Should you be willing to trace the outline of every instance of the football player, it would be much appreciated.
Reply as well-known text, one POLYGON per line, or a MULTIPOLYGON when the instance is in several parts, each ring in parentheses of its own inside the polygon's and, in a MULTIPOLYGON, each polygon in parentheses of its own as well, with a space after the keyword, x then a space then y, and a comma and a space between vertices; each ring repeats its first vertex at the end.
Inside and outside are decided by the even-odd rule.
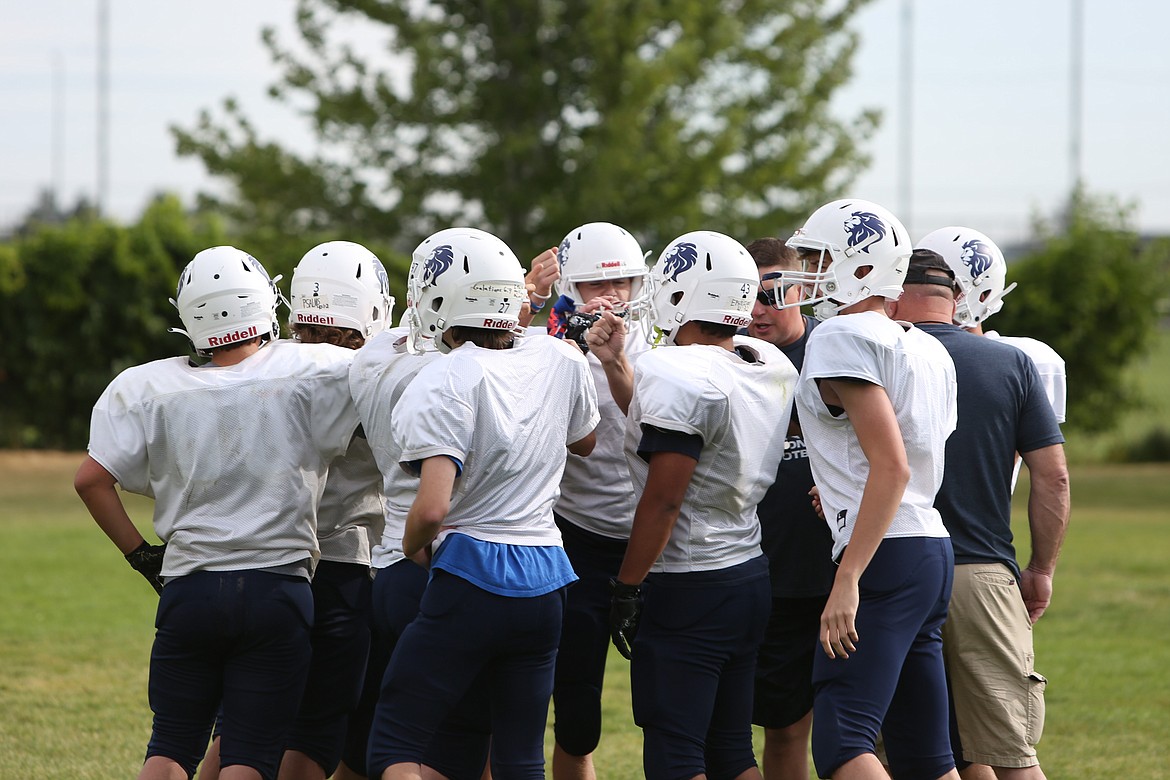
POLYGON ((499 238, 466 230, 435 241, 424 261, 411 267, 407 316, 414 339, 430 338, 445 357, 423 367, 404 392, 390 419, 403 467, 420 476, 417 494, 406 516, 403 551, 408 557, 434 551, 418 617, 406 627, 390 660, 371 731, 368 770, 381 778, 421 777, 426 750, 438 728, 475 684, 486 684, 490 697, 492 774, 503 777, 543 777, 543 740, 567 585, 575 579, 552 515, 567 449, 586 456, 592 449, 598 416, 595 393, 585 360, 576 348, 546 336, 518 336, 520 308, 527 297, 522 267, 510 249, 499 238), (546 395, 562 400, 548 405, 546 395))
POLYGON ((638 499, 626 554, 613 585, 611 628, 616 648, 630 660, 634 721, 644 730, 643 768, 647 778, 710 777, 758 777, 752 742, 751 717, 755 659, 768 620, 770 596, 767 561, 760 548, 760 528, 755 508, 774 479, 783 452, 797 371, 775 345, 736 333, 749 324, 759 285, 755 265, 742 244, 716 231, 693 231, 677 238, 666 247, 652 271, 654 324, 667 347, 650 351, 638 358, 624 446, 638 499))
POLYGON ((202 251, 181 272, 175 301, 186 334, 206 365, 180 356, 127 369, 112 381, 93 409, 89 453, 75 477, 76 489, 101 529, 161 593, 150 666, 149 697, 155 720, 140 779, 192 776, 206 748, 217 709, 222 705, 221 778, 275 778, 301 699, 310 662, 313 601, 309 579, 318 552, 316 506, 330 462, 347 451, 358 423, 347 385, 352 351, 329 345, 297 345, 276 340, 278 289, 261 264, 240 249, 222 245, 202 251), (150 548, 130 520, 115 488, 155 498, 154 527, 166 550, 150 548))
POLYGON ((569 454, 553 514, 563 538, 566 552, 579 579, 567 593, 567 607, 557 658, 553 695, 554 723, 553 777, 557 780, 588 780, 596 776, 591 757, 600 740, 602 720, 601 698, 609 638, 610 580, 616 576, 623 557, 634 512, 634 495, 623 447, 625 416, 632 390, 632 364, 649 347, 644 328, 650 289, 645 254, 631 233, 612 223, 594 222, 579 226, 566 235, 555 252, 534 259, 534 268, 552 258, 559 267, 555 285, 559 298, 547 328, 549 334, 576 342, 585 352, 598 398, 600 421, 595 431, 597 446, 587 458, 569 454), (590 349, 590 329, 608 312, 605 335, 597 338, 597 349, 590 349), (622 335, 610 338, 609 330, 618 328, 622 335))
MULTIPOLYGON (((955 323, 973 333, 1002 341, 1021 350, 1031 358, 1038 371, 1045 391, 1058 423, 1063 424, 1066 416, 1066 372, 1064 359, 1048 345, 1034 338, 1019 336, 1003 336, 994 330, 984 331, 984 321, 1002 309, 1004 297, 1015 288, 1016 283, 1006 286, 1006 263, 999 247, 984 234, 971 228, 951 226, 933 231, 916 244, 917 248, 928 249, 940 254, 955 274, 960 289, 956 300, 955 323)), ((1020 461, 1016 460, 1012 480, 1013 491, 1019 474, 1020 461)))
MULTIPOLYGON (((401 452, 391 432, 392 414, 407 386, 422 367, 442 356, 428 337, 413 342, 409 326, 401 325, 375 336, 354 359, 350 375, 351 391, 381 475, 385 500, 385 527, 372 552, 374 637, 363 700, 350 722, 345 759, 337 780, 366 776, 367 756, 370 728, 385 669, 403 631, 417 615, 428 577, 426 557, 407 558, 402 549, 406 516, 416 494, 419 479, 400 468, 401 452)), ((486 761, 490 736, 490 724, 485 700, 466 698, 435 736, 422 763, 450 779, 479 778, 486 761)), ((430 236, 412 252, 412 265, 424 264, 432 249, 441 244, 444 236, 482 233, 471 228, 454 228, 430 236)))
POLYGON ((932 336, 888 318, 884 305, 900 296, 912 247, 906 230, 894 216, 878 204, 852 199, 831 202, 817 209, 787 242, 801 256, 804 271, 784 271, 768 282, 782 306, 811 305, 821 324, 809 338, 797 394, 797 409, 823 511, 834 537, 833 555, 839 566, 821 621, 822 649, 814 661, 813 757, 819 777, 887 779, 874 750, 881 729, 893 777, 957 778, 947 728, 947 700, 940 635, 952 584, 953 555, 948 533, 932 504, 942 479, 944 445, 955 424, 955 372, 948 353, 932 336), (782 300, 785 285, 800 284, 805 293, 796 304, 782 300))

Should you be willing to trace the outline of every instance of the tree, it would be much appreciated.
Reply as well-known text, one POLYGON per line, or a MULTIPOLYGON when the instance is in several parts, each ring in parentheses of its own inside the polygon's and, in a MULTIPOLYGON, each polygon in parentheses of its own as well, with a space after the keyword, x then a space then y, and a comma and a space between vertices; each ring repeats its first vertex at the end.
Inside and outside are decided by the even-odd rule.
POLYGON ((185 352, 189 345, 182 336, 167 333, 180 320, 167 298, 173 297, 179 272, 198 250, 225 242, 221 227, 213 220, 186 216, 176 197, 157 198, 146 210, 137 225, 127 228, 90 216, 77 216, 60 225, 40 225, 0 247, 0 331, 9 336, 0 342, 0 446, 78 448, 86 445, 91 408, 114 375, 132 365, 185 352))
POLYGON ((262 35, 281 73, 271 95, 301 110, 316 134, 318 150, 306 156, 264 140, 233 99, 225 101, 222 119, 204 111, 192 129, 173 128, 180 154, 198 156, 210 172, 234 183, 234 199, 213 202, 241 225, 262 226, 282 234, 333 231, 343 238, 383 237, 405 250, 438 227, 461 223, 493 229, 522 255, 554 243, 570 228, 584 221, 609 220, 628 227, 652 248, 691 228, 714 228, 744 239, 786 231, 827 198, 840 194, 867 160, 860 147, 876 126, 877 113, 866 109, 843 121, 829 114, 830 97, 848 79, 857 37, 845 25, 864 0, 542 0, 534 2, 466 0, 379 2, 372 0, 300 0, 297 11, 298 47, 286 47, 268 29, 262 35), (380 32, 390 57, 380 62, 341 41, 346 24, 380 32))
POLYGON ((1124 368, 1147 352, 1160 317, 1160 309, 1170 291, 1170 245, 1165 240, 1143 242, 1130 226, 1132 208, 1105 197, 1093 197, 1080 190, 1073 197, 1067 213, 1058 223, 1037 220, 1035 229, 1041 248, 1009 266, 1009 280, 1019 283, 993 321, 993 327, 1006 334, 1031 336, 1049 344, 1065 359, 1068 378, 1068 422, 1086 432, 1101 432, 1114 426, 1122 412, 1141 402, 1126 382, 1124 368))

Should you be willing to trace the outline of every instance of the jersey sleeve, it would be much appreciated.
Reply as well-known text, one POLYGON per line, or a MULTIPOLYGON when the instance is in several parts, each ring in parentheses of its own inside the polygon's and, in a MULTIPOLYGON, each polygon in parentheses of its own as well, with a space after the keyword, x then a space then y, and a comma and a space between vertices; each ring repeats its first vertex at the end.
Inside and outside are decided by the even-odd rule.
POLYGON ((107 470, 126 491, 152 497, 145 430, 139 409, 133 397, 132 386, 125 373, 115 378, 99 398, 92 411, 88 451, 90 456, 107 470))
POLYGON ((849 317, 839 317, 822 323, 809 337, 802 372, 806 377, 816 379, 849 378, 883 386, 878 345, 872 340, 850 328, 844 327, 849 317))
MULTIPOLYGON (((573 404, 570 410, 570 417, 566 444, 572 444, 584 438, 595 429, 600 421, 597 390, 588 363, 582 354, 568 354, 565 359, 571 362, 575 376, 574 383, 576 390, 573 404)), ((555 344, 558 350, 574 350, 576 348, 559 341, 555 344)))
POLYGON ((639 399, 639 417, 635 422, 640 426, 649 426, 663 430, 699 436, 704 442, 719 439, 719 434, 729 423, 729 404, 726 395, 701 376, 697 376, 683 365, 669 361, 669 350, 677 348, 669 348, 663 353, 648 353, 635 365, 635 392, 639 399))
POLYGON ((425 367, 409 385, 392 411, 391 420, 392 434, 401 450, 400 465, 409 473, 417 475, 419 462, 435 456, 447 456, 463 464, 470 448, 474 430, 475 408, 467 399, 475 397, 469 385, 474 379, 451 372, 451 360, 445 359, 425 367))

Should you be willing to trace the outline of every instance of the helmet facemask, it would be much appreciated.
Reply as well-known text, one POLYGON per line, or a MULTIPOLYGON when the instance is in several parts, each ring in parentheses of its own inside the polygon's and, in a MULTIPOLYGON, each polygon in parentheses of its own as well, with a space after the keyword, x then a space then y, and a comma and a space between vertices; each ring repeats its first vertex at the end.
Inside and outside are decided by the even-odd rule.
POLYGON ((629 299, 616 308, 627 310, 631 319, 639 319, 649 311, 650 287, 648 282, 649 272, 645 260, 649 253, 644 253, 635 238, 619 226, 604 222, 583 224, 566 235, 559 246, 557 258, 560 268, 560 277, 555 284, 557 293, 571 299, 578 308, 589 301, 577 285, 582 282, 600 282, 613 279, 629 278, 631 282, 629 299))
POLYGON ((785 270, 767 283, 778 299, 776 308, 810 305, 819 320, 831 318, 846 308, 876 295, 894 301, 900 296, 912 249, 906 230, 896 218, 881 206, 860 200, 834 201, 816 210, 804 225, 785 243, 800 253, 803 266, 801 271, 785 270), (780 292, 792 285, 801 285, 803 298, 789 304, 780 292))

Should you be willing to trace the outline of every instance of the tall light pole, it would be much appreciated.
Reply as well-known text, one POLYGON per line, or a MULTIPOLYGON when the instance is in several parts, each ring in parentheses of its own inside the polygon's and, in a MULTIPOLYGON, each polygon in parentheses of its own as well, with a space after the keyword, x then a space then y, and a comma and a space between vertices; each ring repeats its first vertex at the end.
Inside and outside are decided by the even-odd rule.
POLYGON ((899 102, 899 144, 898 185, 899 199, 898 214, 904 224, 908 226, 912 224, 912 165, 913 49, 913 0, 903 0, 901 18, 901 50, 899 102))
POLYGON ((53 57, 51 137, 51 191, 57 208, 63 208, 64 190, 64 66, 60 51, 55 51, 53 57))
POLYGON ((99 214, 104 214, 108 204, 108 200, 109 86, 109 0, 98 0, 97 36, 98 40, 97 55, 97 142, 96 157, 97 163, 96 206, 99 214))
POLYGON ((1083 79, 1084 28, 1084 13, 1083 0, 1072 0, 1070 27, 1070 100, 1069 127, 1069 158, 1070 204, 1082 185, 1083 79))

